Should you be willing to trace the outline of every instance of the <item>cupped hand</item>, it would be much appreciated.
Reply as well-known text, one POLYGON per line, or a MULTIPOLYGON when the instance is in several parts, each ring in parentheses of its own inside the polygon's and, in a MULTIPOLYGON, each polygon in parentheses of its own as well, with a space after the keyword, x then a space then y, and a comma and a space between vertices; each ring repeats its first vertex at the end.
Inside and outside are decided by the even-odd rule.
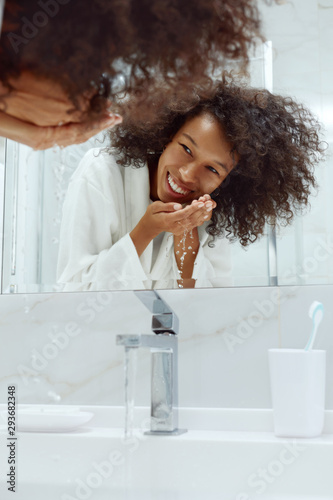
POLYGON ((77 108, 73 104, 66 92, 58 83, 50 79, 34 75, 32 72, 22 71, 18 77, 9 81, 11 88, 10 92, 0 81, 0 136, 11 139, 29 146, 37 150, 47 149, 56 145, 64 147, 69 145, 82 143, 106 128, 111 128, 122 121, 121 117, 108 111, 112 102, 104 100, 101 111, 95 114, 89 113, 91 100, 97 92, 94 88, 88 90, 77 97, 77 108))
MULTIPOLYGON (((22 71, 18 77, 9 79, 11 87, 10 92, 0 81, 0 110, 13 117, 36 126, 45 127, 62 125, 75 122, 79 123, 83 121, 90 107, 91 98, 96 94, 96 89, 91 89, 77 96, 77 107, 75 107, 64 89, 56 82, 50 79, 43 77, 34 75, 32 72, 22 71)), ((108 111, 111 104, 110 101, 105 100, 105 105, 104 114, 108 111)))
POLYGON ((164 203, 160 201, 156 201, 149 206, 144 217, 146 224, 154 234, 154 237, 162 232, 170 232, 177 236, 181 235, 185 231, 189 231, 201 225, 206 221, 210 219, 212 215, 212 211, 216 206, 216 202, 212 200, 209 195, 204 195, 183 208, 179 203, 164 203))
POLYGON ((44 150, 57 145, 64 147, 75 144, 83 143, 106 128, 111 128, 117 124, 121 123, 122 119, 119 115, 108 113, 93 119, 87 119, 80 123, 72 122, 59 126, 38 126, 19 119, 0 111, 0 136, 5 137, 29 146, 36 150, 44 150))
POLYGON ((205 194, 198 199, 192 201, 191 205, 187 206, 184 210, 188 209, 190 207, 195 207, 195 210, 192 212, 189 211, 186 219, 181 223, 184 225, 184 229, 191 230, 202 225, 205 222, 211 219, 213 210, 215 209, 217 205, 215 201, 211 199, 210 194, 205 194))

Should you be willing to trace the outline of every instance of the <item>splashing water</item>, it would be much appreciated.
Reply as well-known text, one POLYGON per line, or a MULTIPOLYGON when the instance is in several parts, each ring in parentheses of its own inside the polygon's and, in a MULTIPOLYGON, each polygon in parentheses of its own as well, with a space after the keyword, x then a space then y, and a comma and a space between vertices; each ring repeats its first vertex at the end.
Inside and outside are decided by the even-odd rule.
POLYGON ((131 438, 133 434, 134 416, 134 406, 135 384, 137 364, 137 348, 133 347, 125 347, 125 362, 124 366, 125 372, 125 439, 131 438))
MULTIPOLYGON (((191 241, 192 239, 193 242, 194 238, 192 230, 188 231, 189 230, 185 230, 181 240, 180 241, 177 246, 176 254, 179 255, 182 249, 182 253, 180 257, 180 265, 178 270, 179 276, 179 280, 182 280, 182 276, 184 264, 185 256, 187 255, 187 251, 186 250, 192 250, 192 246, 190 244, 187 249, 186 248, 186 243, 187 235, 189 234, 191 241)), ((183 288, 183 287, 182 283, 178 283, 178 288, 183 288)), ((197 252, 193 251, 191 252, 194 254, 197 252)))

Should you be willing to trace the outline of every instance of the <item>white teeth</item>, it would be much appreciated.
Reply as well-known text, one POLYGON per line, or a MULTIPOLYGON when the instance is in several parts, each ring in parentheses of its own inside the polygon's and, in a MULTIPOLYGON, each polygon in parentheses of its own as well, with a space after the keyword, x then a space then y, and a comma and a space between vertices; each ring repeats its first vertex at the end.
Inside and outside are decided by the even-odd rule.
POLYGON ((186 195, 186 194, 190 193, 190 190, 185 190, 179 187, 173 180, 170 174, 168 174, 168 181, 170 186, 172 190, 178 194, 186 195))

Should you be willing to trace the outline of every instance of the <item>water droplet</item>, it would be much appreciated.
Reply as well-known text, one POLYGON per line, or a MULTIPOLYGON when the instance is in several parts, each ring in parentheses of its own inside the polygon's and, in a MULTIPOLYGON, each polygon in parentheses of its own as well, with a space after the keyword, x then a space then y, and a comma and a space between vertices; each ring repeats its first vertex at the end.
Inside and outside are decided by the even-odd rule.
POLYGON ((31 306, 25 306, 24 309, 24 313, 27 314, 29 313, 31 308, 29 307, 31 306))

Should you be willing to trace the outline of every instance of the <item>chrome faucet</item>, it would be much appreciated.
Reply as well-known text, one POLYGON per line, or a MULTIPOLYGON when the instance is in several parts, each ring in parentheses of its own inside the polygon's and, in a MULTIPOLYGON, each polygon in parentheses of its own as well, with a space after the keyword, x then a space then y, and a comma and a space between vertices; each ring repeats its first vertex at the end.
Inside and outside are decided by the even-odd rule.
POLYGON ((161 298, 156 291, 140 291, 134 292, 152 313, 152 330, 156 335, 146 334, 118 335, 116 339, 117 345, 121 345, 127 348, 150 348, 152 358, 151 369, 151 418, 150 431, 146 434, 159 435, 177 435, 187 431, 178 429, 178 339, 179 323, 178 318, 172 310, 161 298))

